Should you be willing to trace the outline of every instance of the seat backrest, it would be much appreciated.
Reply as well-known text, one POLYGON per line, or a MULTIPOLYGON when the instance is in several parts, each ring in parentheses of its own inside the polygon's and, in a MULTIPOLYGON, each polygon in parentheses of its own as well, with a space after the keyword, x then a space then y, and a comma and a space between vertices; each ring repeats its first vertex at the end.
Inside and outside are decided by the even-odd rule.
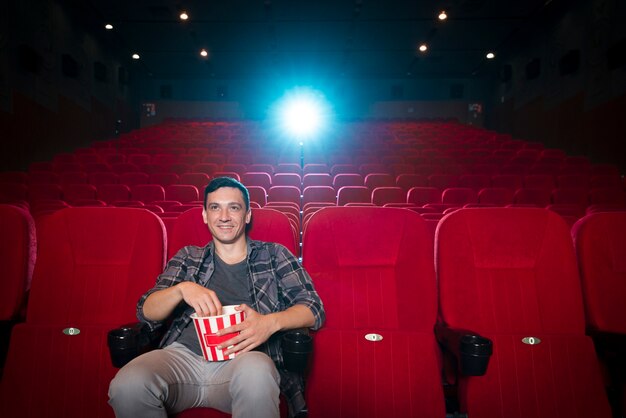
POLYGON ((349 203, 371 203, 371 193, 368 187, 362 186, 344 186, 338 189, 337 196, 337 206, 343 206, 349 203))
POLYGON ((335 203, 337 198, 336 197, 336 193, 334 188, 330 186, 309 186, 304 188, 303 193, 302 204, 303 208, 307 203, 318 202, 326 202, 335 203))
POLYGON ((174 200, 178 201, 182 203, 186 203, 200 200, 198 189, 192 185, 173 184, 171 185, 165 186, 165 200, 174 200))
POLYGON ((300 205, 301 201, 300 193, 300 189, 294 186, 272 186, 268 191, 268 202, 290 202, 295 204, 300 205))
POLYGON ((413 187, 407 191, 407 203, 411 203, 420 206, 430 203, 441 203, 441 193, 439 189, 434 187, 413 187))
POLYGON ((431 332, 435 320, 436 304, 432 246, 432 235, 419 215, 406 209, 371 207, 328 207, 319 210, 311 216, 303 241, 303 262, 324 302, 327 316, 325 328, 352 329, 372 327, 386 329, 398 329, 431 332))
POLYGON ((478 199, 477 194, 472 188, 462 187, 458 187, 454 188, 448 188, 443 191, 441 197, 442 203, 447 204, 457 204, 462 205, 467 204, 478 203, 478 199))
POLYGON ((444 217, 437 228, 436 261, 440 291, 440 309, 445 321, 454 326, 478 331, 520 333, 539 332, 584 334, 582 303, 575 258, 567 225, 558 215, 548 210, 531 208, 473 208, 458 210, 444 217))
POLYGON ((403 188, 397 187, 377 187, 372 191, 371 196, 371 203, 377 206, 382 206, 389 203, 406 203, 406 193, 403 188))
POLYGON ((462 411, 470 415, 491 418, 506 416, 529 417, 564 416, 611 417, 610 411, 592 339, 585 335, 583 303, 575 256, 568 225, 559 215, 549 210, 536 208, 479 208, 458 210, 443 217, 436 230, 435 255, 441 322, 452 328, 467 329, 493 340, 493 352, 485 376, 459 378, 459 394, 462 411))
POLYGON ((140 201, 144 203, 149 203, 153 201, 161 200, 165 200, 165 192, 163 187, 159 185, 153 184, 146 184, 142 185, 136 185, 131 187, 131 199, 140 201))
MULTIPOLYGON (((293 254, 297 254, 297 249, 291 225, 286 215, 276 210, 268 208, 252 208, 252 227, 249 232, 250 238, 257 240, 280 243, 290 250, 293 254)), ((168 240, 168 258, 171 258, 181 248, 188 245, 204 246, 213 238, 206 224, 204 224, 202 216, 202 207, 195 207, 184 212, 179 215, 173 227, 171 235, 168 240)))
POLYGON ((626 334, 626 306, 624 302, 626 295, 626 212, 604 212, 590 214, 578 221, 572 230, 581 276, 588 326, 595 331, 626 334))
POLYGON ((27 323, 56 324, 119 324, 135 321, 135 305, 140 296, 154 284, 156 278, 163 270, 165 258, 165 230, 159 218, 151 212, 142 209, 81 207, 64 209, 44 218, 38 225, 38 257, 33 276, 27 312, 27 323))
POLYGON ((26 210, 12 205, 0 204, 0 262, 3 267, 2 284, 3 290, 0 296, 0 321, 5 321, 17 318, 24 301, 26 292, 30 285, 36 257, 36 246, 35 225, 32 217, 26 210))

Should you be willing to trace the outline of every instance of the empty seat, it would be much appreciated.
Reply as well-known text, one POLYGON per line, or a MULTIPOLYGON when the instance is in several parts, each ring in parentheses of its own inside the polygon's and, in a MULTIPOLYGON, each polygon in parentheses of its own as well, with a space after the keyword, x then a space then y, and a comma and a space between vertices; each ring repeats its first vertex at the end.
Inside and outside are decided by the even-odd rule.
POLYGON ((273 175, 272 181, 272 185, 277 186, 293 186, 301 189, 302 183, 301 176, 296 173, 277 173, 273 175))
POLYGON ((201 164, 196 164, 191 167, 191 172, 198 173, 204 173, 208 175, 208 176, 212 176, 215 172, 219 171, 219 165, 215 163, 199 163, 201 164))
POLYGON ((333 416, 362 417, 400 416, 405 417, 436 417, 445 415, 438 357, 433 331, 437 309, 432 254, 432 236, 420 215, 404 209, 369 207, 322 208, 311 217, 303 240, 303 263, 313 280, 327 311, 327 320, 324 328, 316 333, 313 341, 315 357, 307 384, 307 398, 310 417, 329 417, 333 416))
POLYGON ((119 174, 119 183, 124 184, 128 186, 133 186, 143 184, 150 184, 150 175, 146 173, 142 172, 129 172, 125 173, 119 174))
POLYGON ((198 190, 195 186, 191 185, 172 184, 165 187, 165 200, 171 200, 178 201, 182 203, 187 203, 197 201, 200 199, 198 190))
POLYGON ((121 184, 105 184, 97 186, 97 198, 109 204, 119 201, 126 201, 130 200, 130 189, 128 186, 121 184))
POLYGON ((333 181, 333 187, 338 191, 341 187, 348 186, 364 186, 364 179, 362 175, 355 173, 339 173, 334 176, 333 181))
POLYGON ((140 201, 144 203, 150 203, 154 201, 161 200, 165 200, 165 192, 163 187, 159 185, 151 184, 147 184, 143 185, 136 185, 130 187, 131 193, 131 200, 135 200, 140 201))
POLYGON ((292 186, 272 186, 268 191, 268 202, 290 202, 295 204, 300 205, 301 201, 300 189, 296 187, 292 186))
POLYGON ((543 209, 521 208, 481 208, 459 210, 445 216, 438 225, 435 251, 441 322, 448 327, 473 331, 492 340, 494 349, 485 375, 478 377, 460 377, 459 382, 461 410, 470 416, 491 417, 515 416, 522 417, 571 416, 607 418, 611 416, 592 340, 585 335, 583 304, 576 262, 567 224, 556 213, 543 209))
POLYGON ((439 189, 434 187, 412 187, 407 193, 407 198, 406 202, 414 204, 418 206, 422 206, 426 204, 433 203, 441 203, 441 193, 439 189))
POLYGON ((32 184, 28 186, 28 200, 31 202, 39 200, 62 199, 62 190, 60 186, 56 184, 32 184))
POLYGON ((524 187, 529 188, 543 188, 551 190, 556 187, 554 176, 546 174, 529 174, 524 177, 523 181, 524 187))
POLYGON ((337 199, 337 195, 334 188, 330 186, 310 186, 303 189, 302 205, 303 208, 307 203, 311 203, 315 202, 320 203, 336 203, 337 199))
POLYGON ((335 177, 338 174, 348 173, 349 174, 360 174, 358 166, 357 166, 353 164, 336 164, 331 167, 331 173, 330 171, 331 176, 335 177))
POLYGON ((88 174, 88 183, 97 186, 104 184, 119 184, 119 175, 111 172, 95 172, 88 174))
POLYGON ((272 185, 272 179, 269 173, 263 172, 245 172, 241 177, 242 183, 246 186, 257 186, 262 187, 266 190, 269 190, 272 185))
POLYGON ((509 188, 503 187, 492 187, 486 188, 480 190, 478 194, 478 204, 486 204, 498 206, 505 206, 513 203, 514 190, 509 188))
POLYGON ((578 257, 588 325, 595 332, 622 334, 626 334, 626 303, 626 263, 624 255, 626 254, 626 212, 607 212, 590 214, 580 220, 574 227, 572 232, 578 257))
POLYGON ((248 189, 250 201, 258 203, 260 207, 264 207, 267 203, 267 193, 266 189, 260 186, 248 186, 247 189, 248 189))
POLYGON ((522 176, 517 174, 501 174, 492 176, 492 187, 508 188, 511 189, 516 190, 523 187, 523 183, 522 176))
POLYGON ((371 204, 371 193, 368 187, 362 186, 344 186, 338 189, 337 196, 337 206, 343 206, 350 203, 364 203, 371 204))
POLYGON ((310 186, 333 186, 333 177, 328 173, 312 173, 310 174, 305 174, 302 180, 302 188, 304 189, 310 186))
POLYGON ((406 203, 406 193, 403 188, 397 187, 376 187, 371 193, 371 203, 377 206, 382 206, 391 203, 406 203))
POLYGON ((489 175, 485 174, 466 174, 460 176, 458 183, 459 187, 466 187, 471 188, 477 191, 483 188, 487 187, 491 187, 491 179, 489 175))
POLYGON ((185 173, 180 175, 179 180, 180 184, 185 184, 192 185, 196 187, 200 193, 204 193, 203 192, 206 186, 209 182, 210 178, 207 174, 203 173, 192 173, 185 173))
POLYGON ((519 188, 515 193, 513 199, 513 204, 528 204, 537 206, 541 207, 545 207, 551 203, 551 190, 543 188, 519 188))
POLYGON ((383 173, 390 174, 387 166, 383 164, 375 163, 360 164, 358 173, 362 175, 364 178, 368 175, 374 173, 383 173))
POLYGON ((455 188, 448 188, 443 191, 441 197, 443 204, 452 204, 462 206, 468 204, 478 203, 478 199, 477 194, 472 188, 462 187, 457 187, 455 188))
POLYGON ((401 174, 396 177, 396 186, 402 188, 406 191, 413 187, 428 187, 428 179, 426 176, 417 174, 401 174))
POLYGON ((428 175, 429 187, 434 187, 440 189, 438 190, 443 190, 447 188, 454 187, 458 187, 458 176, 450 174, 433 174, 429 176, 428 175))
POLYGON ((164 187, 171 185, 179 184, 180 180, 179 175, 175 173, 158 172, 150 174, 150 178, 148 183, 160 185, 164 187))
POLYGON ((589 202, 588 195, 588 190, 585 188, 568 187, 570 188, 560 187, 552 190, 552 203, 557 204, 569 204, 574 205, 587 206, 589 202))
POLYGON ((97 195, 97 190, 94 185, 86 184, 71 184, 63 186, 63 200, 71 204, 76 201, 81 200, 95 200, 97 195))
POLYGON ((589 198, 590 204, 600 204, 607 205, 605 204, 618 205, 626 205, 626 192, 620 187, 603 187, 599 188, 593 188, 589 190, 589 198))
POLYGON ((36 246, 35 223, 26 209, 11 205, 0 204, 0 259, 4 269, 2 277, 3 291, 0 297, 0 321, 14 320, 18 318, 25 302, 25 295, 30 286, 36 255, 36 246))
POLYGON ((395 187, 396 185, 394 176, 390 174, 377 172, 378 173, 371 173, 366 175, 364 179, 364 185, 371 190, 380 187, 395 187))
POLYGON ((144 210, 111 208, 69 208, 45 217, 38 225, 38 253, 28 303, 26 322, 16 325, 13 329, 0 392, 0 414, 4 417, 40 417, 47 416, 70 417, 107 417, 113 414, 107 402, 107 387, 117 370, 112 366, 107 347, 107 331, 123 324, 136 321, 135 305, 140 296, 154 284, 155 279, 164 267, 165 239, 163 225, 156 215, 144 210), (39 390, 33 390, 33 382, 37 382, 39 390))

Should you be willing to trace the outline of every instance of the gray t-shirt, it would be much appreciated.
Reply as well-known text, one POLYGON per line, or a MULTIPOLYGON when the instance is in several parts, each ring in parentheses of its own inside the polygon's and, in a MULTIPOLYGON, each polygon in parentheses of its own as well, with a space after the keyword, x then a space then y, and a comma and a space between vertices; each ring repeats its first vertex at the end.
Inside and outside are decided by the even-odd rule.
MULTIPOLYGON (((211 279, 207 287, 216 292, 218 298, 223 306, 245 304, 252 307, 253 305, 250 296, 250 282, 248 276, 248 272, 247 259, 235 264, 227 264, 215 253, 214 258, 215 268, 211 279)), ((193 322, 191 320, 180 336, 177 341, 185 346, 198 355, 202 355, 202 352, 193 322)))

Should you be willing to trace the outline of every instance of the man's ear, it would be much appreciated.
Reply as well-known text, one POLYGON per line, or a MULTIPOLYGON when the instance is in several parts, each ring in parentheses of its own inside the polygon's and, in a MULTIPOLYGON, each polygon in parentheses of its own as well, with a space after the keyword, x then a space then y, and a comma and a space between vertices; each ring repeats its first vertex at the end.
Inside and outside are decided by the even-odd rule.
POLYGON ((203 222, 208 225, 208 221, 207 216, 206 208, 203 208, 202 212, 203 222))
POLYGON ((252 212, 251 209, 248 209, 245 220, 245 223, 248 224, 250 223, 251 219, 252 212))

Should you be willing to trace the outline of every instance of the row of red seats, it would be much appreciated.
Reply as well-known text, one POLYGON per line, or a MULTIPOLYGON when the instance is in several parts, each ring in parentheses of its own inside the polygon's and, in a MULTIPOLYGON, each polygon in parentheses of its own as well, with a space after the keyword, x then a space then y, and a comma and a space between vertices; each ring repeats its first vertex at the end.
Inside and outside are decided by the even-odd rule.
MULTIPOLYGON (((493 341, 493 354, 484 376, 456 375, 461 412, 483 417, 523 416, 528 417, 556 416, 611 417, 593 341, 584 333, 626 335, 623 270, 618 262, 626 249, 626 213, 597 213, 582 219, 573 230, 576 252, 567 225, 556 215, 543 209, 515 208, 462 209, 441 219, 434 242, 422 218, 411 211, 389 208, 345 207, 321 209, 312 218, 303 239, 303 262, 325 304, 327 323, 314 337, 314 356, 307 386, 310 417, 376 417, 390 414, 410 417, 445 416, 445 407, 441 376, 444 365, 437 343, 450 344, 446 332, 456 329, 468 330, 493 341)), ((133 209, 72 208, 54 213, 38 225, 39 247, 25 321, 14 327, 7 361, 0 387, 1 416, 102 417, 113 416, 106 402, 107 385, 114 374, 106 348, 106 331, 134 319, 135 300, 153 284, 165 261, 165 234, 162 223, 150 212, 133 209)), ((295 246, 286 216, 267 209, 256 209, 252 236, 295 246)), ((171 239, 177 245, 204 244, 209 237, 199 214, 186 213, 175 226, 171 239)), ((30 233, 4 221, 11 245, 27 242, 30 233)), ((179 417, 224 416, 214 411, 197 409, 183 413, 179 417)), ((2 264, 27 265, 29 260, 11 258, 2 264)), ((4 219, 8 209, 0 206, 4 219)))

